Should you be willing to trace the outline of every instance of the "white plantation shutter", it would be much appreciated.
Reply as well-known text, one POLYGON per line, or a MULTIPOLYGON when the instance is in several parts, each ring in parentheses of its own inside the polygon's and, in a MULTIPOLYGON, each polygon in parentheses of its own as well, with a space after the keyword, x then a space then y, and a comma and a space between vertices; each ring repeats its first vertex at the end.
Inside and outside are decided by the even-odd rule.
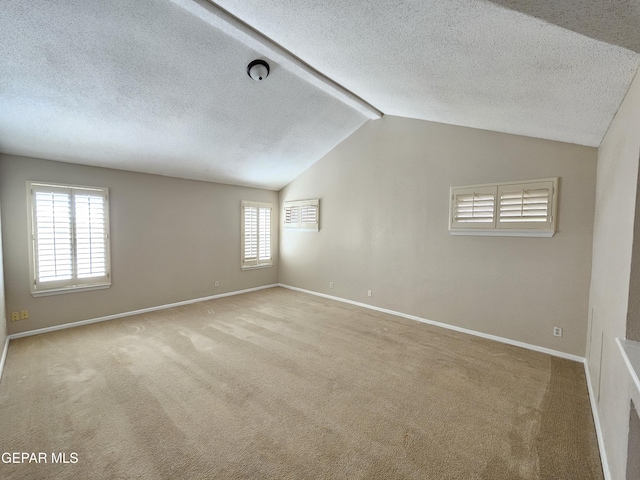
POLYGON ((252 202, 242 202, 242 268, 248 268, 262 266, 270 266, 273 264, 271 256, 271 204, 252 202))
POLYGON ((555 213, 557 206, 558 177, 545 179, 459 187, 451 187, 449 232, 453 235, 534 236, 549 237, 554 235, 556 226, 555 213))
POLYGON ((109 286, 108 198, 106 189, 52 185, 30 182, 28 186, 31 196, 31 232, 33 247, 31 254, 33 275, 31 290, 33 295, 64 292, 79 288, 104 287, 109 286))
POLYGON ((318 220, 317 213, 318 215, 318 210, 317 205, 307 204, 309 205, 301 205, 301 224, 317 224, 318 220))
POLYGON ((285 201, 285 212, 284 219, 285 227, 294 226, 299 224, 300 220, 300 209, 299 205, 288 205, 285 201))
POLYGON ((498 187, 499 209, 498 223, 504 228, 520 228, 527 223, 530 228, 547 228, 552 221, 551 206, 554 186, 552 182, 542 182, 520 185, 508 185, 498 187))
POLYGON ((258 238, 259 252, 258 257, 259 261, 271 260, 271 208, 259 207, 258 238))
POLYGON ((454 226, 461 226, 465 228, 492 228, 495 224, 495 205, 496 191, 495 187, 477 187, 475 188, 460 188, 452 189, 452 214, 451 224, 454 226))
POLYGON ((71 210, 71 196, 69 192, 59 189, 44 192, 38 191, 34 192, 35 216, 35 251, 38 276, 38 282, 52 282, 70 280, 73 275, 73 252, 71 210))
POLYGON ((258 254, 258 206, 244 206, 244 253, 243 257, 245 262, 257 260, 258 254))
POLYGON ((77 262, 76 266, 78 278, 84 278, 97 277, 106 275, 106 246, 105 197, 98 195, 86 193, 76 193, 75 198, 75 214, 77 262))
POLYGON ((284 203, 284 228, 291 229, 317 232, 319 229, 319 199, 313 199, 315 200, 289 201, 284 203))

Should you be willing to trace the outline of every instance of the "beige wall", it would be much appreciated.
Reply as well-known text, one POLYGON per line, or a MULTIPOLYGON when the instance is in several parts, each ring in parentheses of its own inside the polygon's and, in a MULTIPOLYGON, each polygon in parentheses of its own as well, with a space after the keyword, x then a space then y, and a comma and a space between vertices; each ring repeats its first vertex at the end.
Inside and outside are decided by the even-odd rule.
POLYGON ((590 325, 590 339, 587 356, 592 382, 596 391, 606 451, 613 479, 623 479, 625 474, 629 413, 631 390, 630 379, 615 341, 616 337, 624 338, 626 330, 630 281, 640 146, 640 77, 636 76, 599 150, 598 161, 593 247, 593 265, 590 292, 590 306, 592 314, 590 325))
POLYGON ((278 192, 194 181, 5 155, 0 155, 0 202, 2 210, 7 311, 29 309, 31 319, 9 324, 9 334, 171 303, 270 284, 278 282, 277 252, 278 192), (112 285, 110 289, 35 298, 30 295, 27 227, 26 180, 109 187, 110 191, 112 285), (243 271, 240 267, 240 208, 242 200, 272 202, 274 206, 272 243, 275 254, 275 267, 243 271), (215 280, 220 281, 220 288, 214 288, 215 280))
POLYGON ((587 312, 595 195, 596 149, 549 141, 416 120, 388 116, 365 125, 280 192, 280 201, 321 198, 321 230, 317 233, 280 230, 280 279, 282 283, 357 301, 581 356, 585 356, 587 312), (449 186, 541 178, 561 176, 557 234, 552 238, 450 236, 448 232, 449 186), (564 327, 564 338, 552 337, 553 325, 564 327), (373 297, 367 297, 367 289, 373 289, 373 297))

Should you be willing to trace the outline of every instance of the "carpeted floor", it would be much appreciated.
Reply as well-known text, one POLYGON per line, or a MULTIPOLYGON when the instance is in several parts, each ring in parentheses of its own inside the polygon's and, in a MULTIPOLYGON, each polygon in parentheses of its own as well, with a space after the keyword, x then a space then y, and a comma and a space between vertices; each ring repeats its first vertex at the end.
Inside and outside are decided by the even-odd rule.
POLYGON ((603 479, 583 369, 581 364, 281 288, 276 288, 12 341, 0 387, 0 452, 44 452, 48 463, 0 463, 1 479, 268 479, 532 479, 603 479), (51 464, 51 454, 63 454, 69 463, 77 453, 77 463, 51 464))

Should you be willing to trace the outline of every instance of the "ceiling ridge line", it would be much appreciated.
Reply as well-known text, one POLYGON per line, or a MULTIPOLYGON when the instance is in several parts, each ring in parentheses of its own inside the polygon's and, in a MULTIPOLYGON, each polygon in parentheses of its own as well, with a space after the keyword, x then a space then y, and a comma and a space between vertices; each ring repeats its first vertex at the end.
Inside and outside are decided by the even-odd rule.
POLYGON ((384 116, 382 112, 355 94, 311 66, 260 32, 211 1, 207 0, 170 0, 175 4, 219 30, 269 58, 282 67, 349 106, 369 119, 378 119, 384 116))

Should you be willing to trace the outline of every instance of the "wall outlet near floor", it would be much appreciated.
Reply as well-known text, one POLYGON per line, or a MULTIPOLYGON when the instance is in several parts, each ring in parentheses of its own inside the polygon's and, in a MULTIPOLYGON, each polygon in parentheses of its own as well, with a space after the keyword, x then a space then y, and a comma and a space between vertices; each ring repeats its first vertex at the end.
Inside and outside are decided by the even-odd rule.
POLYGON ((334 282, 329 282, 329 288, 332 289, 334 288, 334 282))
POLYGON ((553 331, 553 335, 557 337, 562 337, 563 333, 563 329, 560 327, 554 326, 553 331))
POLYGON ((372 296, 372 291, 370 288, 367 292, 367 296, 370 297, 372 296))
POLYGON ((214 287, 217 288, 220 286, 220 282, 219 281, 215 281, 214 283, 214 287))
POLYGON ((20 313, 20 318, 23 319, 29 319, 29 314, 28 310, 21 310, 20 313))
POLYGON ((20 313, 18 312, 11 312, 11 321, 14 322, 19 320, 20 318, 20 313))

